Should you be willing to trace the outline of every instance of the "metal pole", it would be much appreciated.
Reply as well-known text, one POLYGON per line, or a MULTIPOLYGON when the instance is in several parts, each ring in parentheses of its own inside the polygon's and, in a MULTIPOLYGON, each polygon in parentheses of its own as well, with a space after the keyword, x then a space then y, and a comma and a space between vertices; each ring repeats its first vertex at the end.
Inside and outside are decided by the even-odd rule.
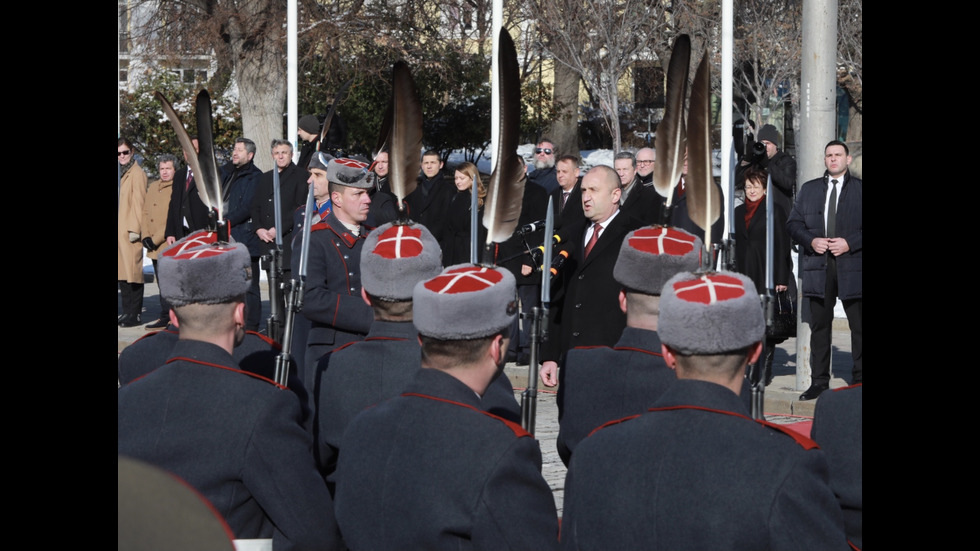
MULTIPOLYGON (((729 181, 732 177, 730 172, 733 161, 726 153, 732 149, 732 126, 733 84, 732 78, 733 58, 733 0, 722 0, 722 28, 721 89, 721 189, 729 190, 734 188, 729 181)), ((727 193, 724 197, 726 214, 731 212, 734 198, 732 193, 727 193)), ((729 236, 732 221, 730 216, 726 216, 724 220, 723 236, 729 236)))
MULTIPOLYGON (((797 182, 804 182, 824 173, 823 146, 836 137, 836 84, 837 24, 838 0, 804 0, 802 16, 802 42, 800 130, 797 149, 797 182)), ((798 302, 797 341, 797 361, 796 388, 800 390, 807 389, 811 381, 812 368, 810 362, 810 324, 803 319, 802 281, 799 277, 802 246, 797 261, 798 281, 798 302)))
POLYGON ((298 161, 300 153, 297 132, 297 125, 298 121, 297 112, 298 108, 297 59, 298 28, 297 23, 297 0, 290 0, 287 4, 287 137, 293 145, 293 162, 298 161))

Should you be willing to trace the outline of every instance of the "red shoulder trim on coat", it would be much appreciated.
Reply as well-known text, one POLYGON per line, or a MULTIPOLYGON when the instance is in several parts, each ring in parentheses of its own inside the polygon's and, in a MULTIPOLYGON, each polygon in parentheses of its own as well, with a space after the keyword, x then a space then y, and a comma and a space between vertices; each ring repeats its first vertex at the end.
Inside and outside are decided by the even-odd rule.
POLYGON ((622 423, 631 420, 640 416, 642 414, 635 414, 633 415, 614 420, 609 421, 597 427, 590 432, 588 436, 590 436, 601 429, 610 426, 622 423))
POLYGON ((644 349, 637 348, 631 347, 615 347, 612 349, 619 351, 618 350, 639 352, 658 357, 662 357, 662 352, 656 352, 644 349))
POLYGON ((834 392, 860 387, 864 384, 862 383, 856 383, 848 386, 831 389, 834 392))
POLYGON ((763 420, 756 420, 739 413, 698 406, 683 405, 658 408, 649 408, 648 412, 677 410, 682 409, 692 409, 723 414, 744 419, 764 426, 790 436, 798 444, 806 450, 815 449, 819 449, 819 445, 811 439, 787 428, 783 426, 763 420))
POLYGON ((271 379, 254 373, 218 364, 207 362, 185 357, 174 357, 167 360, 166 365, 175 361, 184 361, 221 369, 228 371, 242 374, 260 380, 267 382, 277 387, 282 390, 286 390, 287 387, 278 383, 271 379))
POLYGON ((517 437, 534 437, 519 425, 513 422, 488 412, 479 409, 467 404, 450 400, 417 393, 405 392, 402 396, 426 398, 431 400, 443 402, 467 408, 487 416, 503 423, 511 429, 517 437))
POLYGON ((247 329, 246 334, 250 334, 258 337, 268 344, 281 351, 281 344, 267 336, 261 333, 247 329))

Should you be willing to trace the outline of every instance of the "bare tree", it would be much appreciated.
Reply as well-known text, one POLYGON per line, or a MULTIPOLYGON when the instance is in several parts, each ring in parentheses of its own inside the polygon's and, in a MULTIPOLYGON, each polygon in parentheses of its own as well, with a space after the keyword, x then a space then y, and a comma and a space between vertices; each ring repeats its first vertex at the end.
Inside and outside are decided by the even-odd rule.
POLYGON ((742 0, 735 3, 734 18, 734 49, 735 69, 733 77, 734 92, 745 101, 745 110, 740 114, 747 120, 756 120, 759 126, 770 121, 765 113, 772 113, 779 104, 789 98, 794 105, 794 114, 798 114, 798 97, 802 48, 802 17, 800 0, 742 0))
POLYGON ((550 53, 557 64, 563 64, 579 75, 592 97, 597 100, 605 123, 610 131, 615 149, 619 151, 622 141, 619 120, 619 81, 633 63, 641 59, 654 59, 653 44, 673 34, 669 14, 671 2, 651 2, 647 0, 532 0, 527 3, 527 18, 536 22, 542 48, 550 53))
MULTIPOLYGON (((131 36, 141 54, 152 60, 177 60, 190 54, 213 54, 218 62, 218 71, 208 84, 212 91, 222 92, 230 79, 237 85, 244 135, 257 143, 262 153, 272 139, 281 137, 286 88, 286 4, 284 0, 135 0, 131 3, 152 14, 133 26, 131 36)), ((313 0, 302 0, 301 11, 311 20, 302 31, 318 41, 344 27, 344 22, 356 17, 362 2, 320 2, 313 0)), ((272 160, 267 154, 256 154, 255 163, 262 170, 272 169, 272 160)))
POLYGON ((862 122, 863 108, 862 98, 863 78, 862 51, 863 29, 863 0, 839 0, 838 10, 838 61, 837 72, 838 84, 846 93, 850 101, 849 114, 849 121, 846 138, 850 142, 860 142, 863 137, 863 126, 862 122))

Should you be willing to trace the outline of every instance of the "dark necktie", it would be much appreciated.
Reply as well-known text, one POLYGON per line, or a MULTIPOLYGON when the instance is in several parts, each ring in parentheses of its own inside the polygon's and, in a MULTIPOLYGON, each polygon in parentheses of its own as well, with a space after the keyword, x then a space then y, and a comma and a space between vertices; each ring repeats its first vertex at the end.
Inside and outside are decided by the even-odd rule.
POLYGON ((831 179, 832 189, 829 200, 827 213, 826 228, 827 237, 829 238, 836 237, 836 214, 837 192, 836 186, 839 181, 836 179, 831 179))
POLYGON ((599 236, 602 227, 599 223, 595 223, 593 230, 593 233, 588 243, 585 248, 585 258, 587 258, 596 242, 599 236))
POLYGON ((560 204, 560 213, 564 210, 569 193, 570 192, 563 192, 560 204))

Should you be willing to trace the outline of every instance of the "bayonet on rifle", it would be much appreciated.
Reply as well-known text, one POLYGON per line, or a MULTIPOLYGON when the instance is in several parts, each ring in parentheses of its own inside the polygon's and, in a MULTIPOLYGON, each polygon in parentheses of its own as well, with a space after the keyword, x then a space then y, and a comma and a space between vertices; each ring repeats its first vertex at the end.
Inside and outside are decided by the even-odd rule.
POLYGON ((533 435, 536 418, 537 384, 540 363, 540 350, 547 337, 548 312, 550 300, 551 274, 550 268, 554 240, 553 236, 554 228, 553 198, 549 196, 546 218, 541 271, 541 304, 533 308, 531 313, 530 342, 530 352, 527 387, 521 394, 521 424, 524 429, 533 435))
POLYGON ((289 286, 285 325, 282 344, 282 349, 276 361, 275 376, 275 381, 285 387, 288 376, 293 333, 294 318, 302 309, 302 304, 308 261, 310 235, 313 215, 317 211, 314 196, 314 186, 310 184, 305 210, 301 238, 302 242, 299 269, 293 276, 289 286))

